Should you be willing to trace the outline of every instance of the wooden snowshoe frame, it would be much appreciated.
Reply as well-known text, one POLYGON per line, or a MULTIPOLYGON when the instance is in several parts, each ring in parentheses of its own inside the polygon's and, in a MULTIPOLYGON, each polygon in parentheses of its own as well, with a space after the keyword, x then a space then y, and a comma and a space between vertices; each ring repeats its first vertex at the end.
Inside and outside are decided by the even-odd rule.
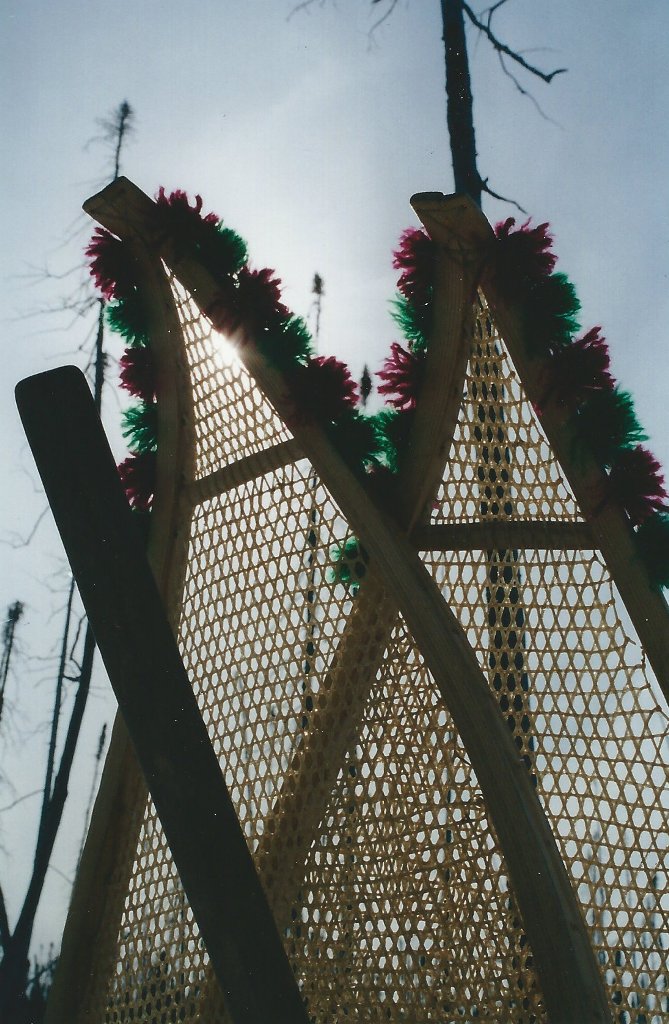
MULTIPOLYGON (((457 1020, 462 1014, 504 1021, 603 1022, 647 999, 648 1021, 663 1019, 662 842, 663 764, 661 750, 669 691, 669 618, 665 601, 650 585, 621 511, 603 500, 604 480, 594 462, 578 457, 562 410, 545 390, 544 366, 527 355, 522 316, 498 292, 489 260, 493 235, 482 213, 467 199, 423 193, 411 203, 440 250, 427 367, 392 519, 376 505, 315 422, 298 422, 285 379, 245 337, 223 343, 202 313, 215 307, 218 287, 206 268, 156 232, 151 200, 121 178, 85 205, 92 217, 130 245, 146 286, 159 384, 158 482, 149 544, 152 567, 212 742, 309 1013, 314 1020, 457 1020), (357 596, 328 579, 329 551, 352 531, 371 557, 357 596)), ((149 1020, 227 1021, 226 1011, 121 720, 117 723, 71 907, 48 1020, 54 1022, 149 1020)))

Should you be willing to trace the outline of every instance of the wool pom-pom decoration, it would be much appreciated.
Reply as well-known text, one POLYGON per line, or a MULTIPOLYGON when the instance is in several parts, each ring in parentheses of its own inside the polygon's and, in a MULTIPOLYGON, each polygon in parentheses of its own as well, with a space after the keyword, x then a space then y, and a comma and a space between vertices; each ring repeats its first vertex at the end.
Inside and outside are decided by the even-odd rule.
POLYGON ((194 202, 192 207, 186 190, 178 189, 168 193, 162 185, 155 196, 156 208, 156 218, 159 224, 171 230, 177 231, 186 235, 193 232, 198 234, 203 223, 215 226, 219 223, 219 218, 213 212, 202 216, 203 200, 199 194, 194 197, 194 202))
POLYGON ((391 354, 376 375, 384 382, 378 386, 379 393, 386 395, 390 404, 400 411, 408 411, 414 408, 423 383, 426 360, 426 349, 410 350, 405 349, 397 342, 392 342, 391 347, 391 354))
POLYGON ((260 332, 280 329, 281 325, 289 316, 289 311, 281 301, 281 283, 272 270, 267 268, 253 272, 244 267, 239 273, 237 283, 229 281, 222 286, 220 296, 208 311, 217 329, 229 335, 234 335, 241 331, 247 336, 253 338, 260 345, 260 332))
POLYGON ((426 349, 431 323, 431 306, 416 307, 403 296, 399 294, 391 304, 391 316, 400 329, 414 351, 426 349))
POLYGON ((319 356, 308 360, 305 364, 298 364, 286 375, 290 388, 290 398, 295 407, 297 421, 304 418, 324 421, 333 421, 355 409, 358 401, 358 389, 346 364, 333 357, 319 356))
POLYGON ((402 411, 386 409, 375 414, 371 419, 377 434, 377 444, 380 454, 381 464, 388 467, 393 473, 397 473, 408 453, 408 444, 415 417, 413 409, 402 411))
POLYGON ((155 493, 157 456, 155 452, 149 451, 131 455, 118 465, 118 472, 131 508, 135 511, 145 513, 150 511, 155 493))
POLYGON ((398 417, 402 418, 397 411, 389 409, 383 409, 369 417, 376 436, 377 456, 378 468, 376 464, 372 469, 373 474, 378 469, 388 470, 395 475, 398 471, 399 463, 398 446, 394 428, 398 417))
POLYGON ((269 364, 275 368, 284 371, 289 371, 300 364, 306 364, 312 353, 312 342, 310 333, 306 323, 302 317, 289 315, 287 319, 270 329, 262 331, 256 336, 255 340, 259 349, 265 356, 269 364))
POLYGON ((423 229, 407 229, 402 234, 399 245, 393 256, 393 267, 402 271, 397 283, 398 289, 407 300, 415 306, 423 306, 431 301, 436 263, 436 244, 423 229))
POLYGON ((224 227, 217 215, 213 213, 202 215, 202 198, 197 194, 191 206, 187 193, 180 189, 168 194, 162 186, 156 197, 155 219, 159 229, 172 236, 176 245, 183 249, 192 246, 215 278, 219 280, 239 271, 247 259, 246 243, 234 232, 224 227))
POLYGON ((524 308, 528 350, 532 355, 545 356, 555 353, 570 342, 571 338, 579 329, 577 315, 580 309, 580 304, 573 285, 564 274, 558 273, 536 282, 527 293, 524 303, 524 308))
POLYGON ((149 335, 148 316, 141 292, 137 291, 133 294, 107 305, 105 315, 110 328, 124 338, 130 347, 145 347, 149 345, 149 335))
POLYGON ((156 451, 158 446, 157 435, 157 404, 152 402, 141 402, 136 405, 130 406, 124 411, 122 419, 122 433, 132 451, 138 454, 156 451))
POLYGON ((553 241, 547 222, 531 228, 529 220, 519 228, 515 228, 515 218, 509 218, 495 226, 496 242, 494 249, 494 275, 499 286, 509 298, 521 299, 533 285, 540 281, 548 279, 553 272, 557 257, 550 251, 553 241))
POLYGON ((359 590, 361 580, 365 577, 369 561, 369 556, 366 550, 355 537, 351 535, 342 546, 334 546, 330 551, 330 556, 334 564, 328 571, 326 575, 327 582, 333 584, 339 582, 347 588, 353 597, 359 590))
POLYGON ((610 372, 610 357, 606 340, 600 335, 601 327, 594 327, 583 336, 562 348, 551 359, 549 368, 550 382, 550 392, 558 403, 566 406, 577 408, 585 402, 594 391, 612 391, 616 384, 610 372))
POLYGON ((133 260, 130 255, 127 244, 102 228, 96 228, 85 253, 89 261, 90 271, 97 289, 106 300, 127 298, 135 292, 137 285, 137 278, 133 260))
POLYGON ((669 511, 666 505, 668 496, 665 487, 661 465, 647 448, 639 445, 634 448, 620 451, 611 468, 608 478, 608 492, 626 511, 633 525, 637 526, 658 512, 669 511))
POLYGON ((646 568, 652 584, 655 588, 659 589, 663 587, 669 589, 669 514, 659 513, 645 520, 636 532, 635 536, 638 553, 646 568))
POLYGON ((218 223, 213 229, 203 232, 197 243, 197 250, 207 268, 217 281, 239 272, 247 261, 248 253, 245 241, 236 232, 218 223))
POLYGON ((580 447, 591 452, 595 457, 601 468, 608 468, 614 464, 622 450, 632 448, 647 438, 638 420, 634 409, 633 400, 630 394, 617 387, 611 391, 594 392, 575 417, 575 437, 580 447))
POLYGON ((326 431, 331 441, 343 459, 354 473, 359 476, 365 476, 369 467, 378 463, 382 454, 377 433, 372 418, 353 412, 347 411, 345 415, 341 416, 337 421, 326 424, 326 431))
POLYGON ((148 402, 152 401, 156 395, 156 370, 152 351, 148 348, 140 347, 126 350, 120 360, 120 385, 131 394, 148 402))

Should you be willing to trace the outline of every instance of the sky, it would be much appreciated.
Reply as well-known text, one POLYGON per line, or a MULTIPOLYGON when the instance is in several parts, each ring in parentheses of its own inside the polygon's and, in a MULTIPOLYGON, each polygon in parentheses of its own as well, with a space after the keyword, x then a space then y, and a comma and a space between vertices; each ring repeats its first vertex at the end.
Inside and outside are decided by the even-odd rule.
MULTIPOLYGON (((15 409, 12 389, 19 378, 65 362, 85 363, 93 320, 52 311, 79 287, 82 252, 93 225, 81 211, 81 203, 109 180, 112 163, 98 122, 126 99, 135 111, 135 131, 123 154, 122 172, 151 195, 162 185, 201 193, 205 204, 247 240, 254 265, 275 267, 285 286, 285 301, 296 313, 310 314, 314 271, 326 282, 319 350, 346 359, 358 376, 364 363, 378 369, 395 335, 387 310, 396 283, 390 255, 402 229, 415 223, 408 197, 418 191, 453 191, 447 140, 439 0, 398 0, 391 17, 372 30, 389 4, 355 0, 320 0, 299 11, 294 0, 115 0, 2 0, 0 7, 2 121, 0 299, 2 374, 0 382, 0 616, 16 598, 25 603, 0 735, 0 879, 13 923, 27 882, 40 797, 21 798, 39 788, 44 770, 56 648, 67 583, 66 563, 47 513, 27 546, 21 545, 45 508, 15 409)), ((561 269, 573 280, 582 303, 583 329, 600 324, 611 346, 614 374, 633 395, 652 450, 669 469, 666 350, 669 258, 669 164, 667 51, 669 2, 662 0, 507 0, 494 21, 500 38, 545 70, 568 68, 549 85, 518 72, 519 82, 540 105, 519 93, 485 40, 469 33, 479 165, 493 190, 516 200, 538 222, 550 222, 561 269)), ((102 672, 98 672, 75 765, 71 795, 37 925, 34 948, 59 940, 79 845, 99 729, 113 718, 114 699, 102 672)), ((112 364, 102 418, 119 459, 123 454, 112 364)), ((507 204, 484 200, 484 211, 492 222, 519 213, 507 204)))

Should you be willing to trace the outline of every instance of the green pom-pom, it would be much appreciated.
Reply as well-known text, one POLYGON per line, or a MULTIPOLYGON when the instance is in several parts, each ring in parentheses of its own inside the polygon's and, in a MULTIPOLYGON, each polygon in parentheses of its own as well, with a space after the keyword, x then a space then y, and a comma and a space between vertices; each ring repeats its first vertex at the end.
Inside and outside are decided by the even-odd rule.
POLYGON ((122 421, 122 433, 128 444, 129 449, 138 454, 156 451, 158 446, 157 435, 157 403, 140 402, 127 408, 123 414, 122 421))
POLYGON ((369 556, 366 550, 355 537, 351 535, 343 545, 331 548, 330 555, 334 564, 328 571, 326 575, 327 583, 342 583, 354 597, 359 590, 360 582, 366 574, 369 561, 369 556))
POLYGON ((378 462, 393 473, 397 473, 401 464, 407 453, 407 446, 410 433, 415 414, 414 410, 406 410, 402 411, 385 409, 370 417, 377 437, 378 462))
POLYGON ((109 327, 124 338, 130 347, 148 347, 149 343, 148 317, 143 300, 138 291, 131 295, 106 306, 106 316, 109 327))
POLYGON ((655 588, 659 589, 663 587, 669 589, 669 513, 658 513, 647 519, 639 528, 636 533, 637 550, 646 568, 652 584, 655 588))
POLYGON ((399 455, 396 443, 392 435, 394 422, 399 414, 393 410, 382 410, 369 418, 376 436, 377 449, 379 453, 378 462, 395 474, 398 470, 398 461, 399 455))
POLYGON ((380 463, 382 454, 377 433, 372 417, 365 416, 356 412, 350 412, 343 416, 338 421, 326 425, 327 432, 332 442, 343 459, 356 475, 363 476, 368 466, 380 463))
POLYGON ((291 316, 277 327, 259 332, 255 337, 256 345, 272 366, 283 371, 294 368, 298 364, 305 364, 312 353, 312 339, 308 328, 304 319, 298 316, 291 316))
POLYGON ((538 282, 528 293, 525 308, 527 343, 529 351, 534 354, 544 356, 563 347, 580 328, 577 316, 580 309, 580 304, 573 285, 564 274, 555 274, 538 282))
POLYGON ((200 256, 207 267, 215 278, 226 277, 238 272, 246 262, 248 257, 247 245, 243 239, 232 230, 220 224, 202 233, 197 246, 200 256))
POLYGON ((629 449, 647 439, 635 413, 633 399, 628 392, 615 388, 614 390, 594 392, 581 409, 575 419, 576 438, 579 446, 591 451, 602 468, 608 468, 615 462, 617 454, 622 450, 629 449))
POLYGON ((429 334, 431 318, 431 308, 427 305, 417 308, 402 295, 398 294, 395 300, 391 301, 391 316, 398 326, 414 351, 420 351, 426 348, 429 334))

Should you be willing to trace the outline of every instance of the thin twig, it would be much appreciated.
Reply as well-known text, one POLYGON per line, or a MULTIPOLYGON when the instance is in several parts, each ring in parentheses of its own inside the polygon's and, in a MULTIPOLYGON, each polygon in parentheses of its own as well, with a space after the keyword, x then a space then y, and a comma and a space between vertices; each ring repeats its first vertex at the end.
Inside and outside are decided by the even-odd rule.
MULTIPOLYGON (((286 21, 290 21, 293 16, 303 10, 307 10, 315 3, 319 0, 302 0, 302 2, 298 3, 290 12, 287 16, 286 21)), ((325 0, 320 0, 320 7, 324 6, 325 0)))
MULTIPOLYGON (((371 43, 373 39, 374 34, 378 29, 392 14, 397 6, 398 0, 390 0, 390 5, 383 15, 372 25, 369 31, 368 37, 371 43)), ((373 5, 382 1, 380 0, 372 0, 373 5)))
POLYGON ((26 538, 21 538, 17 540, 12 540, 0 538, 0 543, 11 547, 14 549, 19 549, 28 546, 32 540, 40 525, 49 510, 49 506, 46 506, 40 514, 35 522, 26 538))
POLYGON ((516 201, 507 197, 505 197, 493 191, 487 184, 488 180, 487 178, 485 179, 481 179, 481 191, 502 202, 510 204, 514 206, 522 213, 526 216, 528 216, 527 211, 516 201))
POLYGON ((40 788, 23 795, 24 796, 19 797, 10 803, 0 808, 0 813, 3 813, 12 809, 24 801, 37 795, 42 793, 44 791, 40 788))
POLYGON ((491 27, 492 18, 496 11, 505 4, 508 0, 497 0, 491 7, 484 9, 481 13, 481 17, 487 14, 487 19, 488 27, 491 27))
MULTIPOLYGON (((497 52, 505 55, 517 63, 527 71, 549 84, 557 75, 567 72, 567 68, 559 68, 549 72, 545 72, 526 61, 519 52, 515 51, 500 41, 492 31, 489 24, 482 22, 476 15, 468 3, 462 0, 462 8, 474 26, 486 36, 497 52)), ((501 6, 497 3, 496 7, 501 6)))
POLYGON ((81 273, 81 265, 77 264, 60 273, 50 270, 46 264, 41 267, 28 263, 25 263, 26 271, 12 276, 15 280, 21 280, 41 285, 47 279, 60 281, 65 279, 75 273, 81 273))
POLYGON ((541 106, 533 94, 528 90, 524 88, 516 77, 505 64, 503 53, 498 53, 498 58, 502 69, 505 75, 510 78, 519 93, 528 99, 534 106, 539 115, 545 120, 560 128, 562 127, 558 122, 545 113, 541 106))
POLYGON ((63 872, 63 871, 51 863, 48 864, 48 870, 53 871, 67 882, 72 887, 74 880, 63 872))

